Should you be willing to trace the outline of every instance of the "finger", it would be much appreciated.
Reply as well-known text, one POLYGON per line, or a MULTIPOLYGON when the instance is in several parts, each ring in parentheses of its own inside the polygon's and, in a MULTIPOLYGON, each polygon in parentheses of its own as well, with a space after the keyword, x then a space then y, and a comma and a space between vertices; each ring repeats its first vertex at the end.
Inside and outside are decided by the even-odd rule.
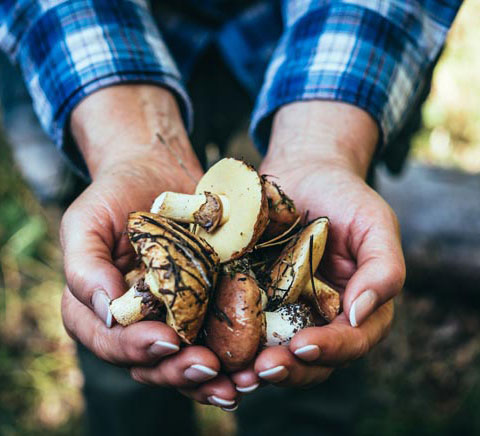
POLYGON ((213 379, 217 376, 220 369, 220 363, 217 357, 207 348, 200 346, 189 346, 174 355, 164 359, 156 365, 151 367, 132 367, 131 372, 132 378, 141 383, 159 386, 169 386, 179 388, 189 388, 213 379))
POLYGON ((114 266, 111 254, 116 242, 115 230, 111 221, 109 212, 100 208, 94 211, 84 205, 84 198, 80 198, 63 216, 60 233, 64 255, 64 266, 67 283, 74 296, 85 305, 93 309, 96 314, 108 326, 112 326, 112 318, 109 308, 109 301, 124 294, 125 284, 121 272, 114 266))
POLYGON ((329 366, 336 366, 343 365, 364 355, 388 333, 393 319, 393 299, 378 308, 359 328, 352 328, 344 312, 331 323, 325 326, 307 328, 297 333, 289 344, 290 351, 301 360, 329 366))
POLYGON ((308 386, 320 383, 326 380, 334 369, 317 365, 313 366, 301 361, 294 356, 287 347, 279 346, 267 348, 260 353, 257 358, 254 365, 255 371, 261 380, 281 386, 288 386, 301 387, 308 386))
POLYGON ((262 381, 255 372, 254 367, 253 361, 248 367, 240 371, 230 374, 230 378, 235 385, 238 392, 245 394, 250 393, 256 390, 260 385, 262 381))
POLYGON ((202 404, 207 404, 219 407, 226 411, 233 411, 237 409, 240 398, 240 394, 236 390, 231 380, 225 374, 220 374, 214 379, 204 383, 198 387, 194 388, 190 388, 180 389, 180 392, 186 396, 202 404))
POLYGON ((399 227, 395 215, 386 204, 384 208, 369 219, 374 223, 365 233, 352 226, 352 252, 356 253, 357 263, 357 270, 348 282, 345 292, 343 303, 343 308, 349 319, 351 326, 356 327, 360 325, 380 306, 398 294, 402 289, 405 278, 405 264, 401 247, 399 227))
POLYGON ((173 329, 162 323, 153 321, 147 321, 124 327, 117 325, 110 329, 96 317, 92 311, 78 301, 66 287, 62 301, 62 314, 64 326, 71 337, 80 342, 93 352, 99 358, 114 364, 127 366, 136 365, 151 365, 166 356, 176 353, 181 349, 178 336, 173 329))

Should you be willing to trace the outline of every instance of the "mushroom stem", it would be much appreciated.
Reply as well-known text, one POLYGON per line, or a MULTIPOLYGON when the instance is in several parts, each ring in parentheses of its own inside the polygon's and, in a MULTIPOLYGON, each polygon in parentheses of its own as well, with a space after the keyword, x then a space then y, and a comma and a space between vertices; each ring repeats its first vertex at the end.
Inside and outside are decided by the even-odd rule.
POLYGON ((313 277, 315 289, 313 289, 311 280, 307 282, 307 283, 301 294, 301 298, 305 299, 306 302, 313 306, 326 321, 331 322, 338 315, 340 307, 340 296, 338 292, 319 279, 315 277, 313 277))
POLYGON ((148 289, 143 280, 143 278, 136 283, 123 295, 110 303, 110 310, 115 320, 123 326, 127 326, 143 319, 149 315, 158 313, 159 308, 163 305, 161 301, 156 298, 148 289))
POLYGON ((288 304, 273 312, 264 312, 264 333, 263 338, 264 342, 264 346, 288 345, 295 334, 302 329, 309 327, 314 326, 313 318, 309 308, 302 304, 288 304))
POLYGON ((155 200, 150 211, 177 222, 198 224, 207 230, 214 230, 210 228, 214 225, 216 227, 222 225, 229 220, 230 210, 230 206, 228 198, 223 195, 217 195, 206 192, 202 194, 194 194, 194 195, 171 192, 162 192, 155 200))

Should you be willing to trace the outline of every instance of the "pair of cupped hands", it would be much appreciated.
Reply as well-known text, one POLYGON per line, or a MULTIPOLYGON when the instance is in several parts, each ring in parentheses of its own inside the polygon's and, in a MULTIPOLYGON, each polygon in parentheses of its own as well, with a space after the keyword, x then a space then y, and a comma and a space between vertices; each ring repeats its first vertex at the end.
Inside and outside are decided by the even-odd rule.
POLYGON ((296 334, 288 347, 272 347, 262 350, 247 369, 231 374, 222 372, 219 360, 211 350, 199 345, 182 347, 174 330, 161 322, 145 321, 125 327, 114 324, 108 309, 109 301, 122 295, 127 290, 123 277, 132 265, 134 254, 125 232, 127 217, 130 211, 148 211, 155 197, 164 191, 192 193, 202 170, 190 146, 175 98, 168 90, 153 85, 117 85, 98 91, 84 99, 72 112, 71 132, 84 157, 93 181, 64 214, 60 231, 67 285, 62 302, 63 321, 68 333, 100 358, 119 366, 128 368, 133 379, 141 383, 174 388, 198 402, 235 410, 242 396, 267 383, 281 386, 308 387, 325 381, 333 371, 364 355, 387 334, 393 320, 393 297, 399 293, 404 282, 405 270, 397 221, 391 209, 364 181, 378 138, 377 125, 363 110, 341 103, 318 101, 293 103, 280 108, 273 118, 269 150, 259 170, 260 174, 276 175, 275 180, 294 201, 299 210, 308 210, 309 218, 328 216, 331 223, 326 251, 318 273, 342 293, 343 312, 327 326, 308 328, 296 334), (157 133, 161 134, 168 147, 157 140, 157 133))

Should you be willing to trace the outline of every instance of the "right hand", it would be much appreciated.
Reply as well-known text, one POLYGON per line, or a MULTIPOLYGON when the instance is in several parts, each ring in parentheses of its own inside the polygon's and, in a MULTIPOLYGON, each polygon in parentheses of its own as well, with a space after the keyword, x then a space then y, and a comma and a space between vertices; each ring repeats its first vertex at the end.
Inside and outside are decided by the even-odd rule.
POLYGON ((163 191, 194 192, 195 180, 202 176, 202 171, 188 141, 175 100, 169 92, 159 87, 143 85, 122 85, 100 90, 83 100, 72 114, 72 132, 84 156, 93 181, 68 209, 63 217, 60 231, 67 285, 62 302, 62 314, 65 327, 70 336, 84 345, 100 358, 116 365, 130 367, 132 377, 139 382, 176 388, 195 400, 205 404, 216 403, 220 406, 236 402, 238 396, 233 383, 225 375, 219 375, 220 362, 213 352, 202 346, 179 347, 180 341, 174 330, 161 322, 147 321, 124 327, 112 324, 108 301, 122 295, 126 289, 123 275, 132 264, 134 254, 125 232, 129 212, 149 209, 155 197, 163 191), (187 170, 183 169, 171 151, 155 137, 158 132, 182 160, 187 170), (226 400, 223 404, 211 396, 226 400))

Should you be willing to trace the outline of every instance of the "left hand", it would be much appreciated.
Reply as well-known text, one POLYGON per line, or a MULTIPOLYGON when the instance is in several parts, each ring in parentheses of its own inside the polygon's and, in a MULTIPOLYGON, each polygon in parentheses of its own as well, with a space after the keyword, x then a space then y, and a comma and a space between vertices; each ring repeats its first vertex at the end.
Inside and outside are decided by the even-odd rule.
POLYGON ((301 211, 309 211, 309 220, 321 216, 328 216, 330 220, 328 244, 318 272, 342 294, 343 312, 331 323, 325 326, 308 328, 296 334, 288 347, 270 347, 260 353, 251 367, 232 375, 232 379, 239 388, 246 388, 262 380, 284 386, 307 386, 319 383, 327 379, 334 369, 364 355, 388 333, 393 319, 393 297, 401 291, 405 276, 405 269, 398 224, 394 213, 384 200, 367 185, 364 180, 377 140, 376 125, 366 113, 352 106, 330 102, 303 102, 285 106, 276 113, 269 151, 260 170, 261 174, 272 174, 278 177, 276 181, 301 211))

